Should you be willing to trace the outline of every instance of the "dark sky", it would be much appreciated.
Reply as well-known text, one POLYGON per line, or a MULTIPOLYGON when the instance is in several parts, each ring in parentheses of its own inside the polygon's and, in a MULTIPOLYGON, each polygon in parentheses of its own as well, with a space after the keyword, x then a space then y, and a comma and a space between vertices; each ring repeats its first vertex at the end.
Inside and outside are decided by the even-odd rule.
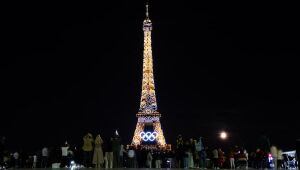
MULTIPOLYGON (((299 69, 299 10, 295 4, 241 4, 221 3, 208 4, 184 1, 151 1, 150 6, 150 17, 153 23, 153 32, 152 36, 155 79, 158 107, 162 115, 161 122, 168 143, 174 143, 175 137, 180 133, 187 137, 204 136, 207 143, 214 143, 218 140, 217 133, 223 129, 229 132, 228 144, 254 144, 259 136, 263 134, 267 135, 272 143, 284 148, 291 148, 299 136, 300 125, 296 118, 300 110, 299 69)), ((6 135, 10 147, 39 148, 44 144, 51 145, 61 144, 66 140, 74 144, 81 144, 82 136, 88 131, 94 134, 99 133, 107 139, 117 128, 125 144, 130 143, 137 120, 135 116, 138 110, 141 90, 143 39, 142 22, 145 15, 144 1, 117 2, 66 4, 27 4, 8 4, 1 17, 1 89, 0 93, 1 111, 0 135, 6 135)))

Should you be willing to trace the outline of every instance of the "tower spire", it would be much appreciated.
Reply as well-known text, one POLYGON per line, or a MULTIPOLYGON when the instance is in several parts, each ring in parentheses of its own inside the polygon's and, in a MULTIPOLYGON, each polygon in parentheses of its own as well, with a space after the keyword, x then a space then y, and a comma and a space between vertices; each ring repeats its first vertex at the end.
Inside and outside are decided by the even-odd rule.
POLYGON ((146 4, 146 19, 149 19, 149 8, 148 10, 149 6, 147 1, 146 4))

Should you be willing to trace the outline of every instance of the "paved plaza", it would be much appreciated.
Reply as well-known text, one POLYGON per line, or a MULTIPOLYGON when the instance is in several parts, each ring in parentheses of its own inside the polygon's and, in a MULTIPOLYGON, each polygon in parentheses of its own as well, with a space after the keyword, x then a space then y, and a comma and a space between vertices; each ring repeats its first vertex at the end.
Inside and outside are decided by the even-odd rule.
MULTIPOLYGON (((114 168, 110 169, 100 168, 74 168, 74 170, 76 169, 87 170, 101 170, 99 169, 104 170, 123 170, 121 169, 130 170, 150 170, 165 169, 176 170, 176 169, 180 170, 178 169, 185 169, 183 168, 114 168)), ((66 169, 64 170, 72 169, 70 168, 17 168, 21 170, 25 170, 42 169, 54 169, 61 170, 66 169)), ((203 169, 195 168, 191 168, 189 169, 201 170, 203 169)), ((253 168, 247 168, 247 170, 256 170, 253 168)), ((207 170, 216 170, 214 169, 204 169, 207 170)), ((231 170, 229 169, 221 169, 224 170, 231 170)), ((240 169, 236 169, 238 170, 242 170, 241 167, 240 169)), ((12 169, 11 167, 10 169, 12 169)))

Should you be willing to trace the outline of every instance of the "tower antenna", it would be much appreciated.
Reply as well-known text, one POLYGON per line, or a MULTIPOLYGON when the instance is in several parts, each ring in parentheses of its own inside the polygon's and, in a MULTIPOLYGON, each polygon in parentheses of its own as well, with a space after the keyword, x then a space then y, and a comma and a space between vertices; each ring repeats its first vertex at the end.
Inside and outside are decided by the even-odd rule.
POLYGON ((146 17, 148 20, 149 16, 149 5, 147 0, 146 5, 146 17))

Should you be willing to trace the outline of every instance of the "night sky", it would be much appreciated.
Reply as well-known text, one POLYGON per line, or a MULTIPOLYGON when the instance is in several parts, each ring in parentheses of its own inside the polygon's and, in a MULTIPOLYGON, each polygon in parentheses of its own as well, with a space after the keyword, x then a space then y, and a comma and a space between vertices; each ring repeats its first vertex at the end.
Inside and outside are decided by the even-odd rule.
MULTIPOLYGON (((229 131, 228 145, 237 144, 254 145, 260 135, 264 134, 270 138, 271 143, 283 148, 293 148, 296 139, 300 137, 299 131, 300 127, 297 117, 300 111, 299 56, 299 10, 295 4, 249 4, 217 3, 211 4, 183 1, 150 1, 150 17, 153 23, 152 45, 153 51, 155 80, 158 108, 162 116, 161 120, 167 143, 174 143, 176 137, 179 133, 186 137, 194 137, 203 136, 206 144, 215 144, 218 140, 218 131, 223 130, 229 131)), ((124 144, 130 144, 137 120, 135 116, 138 110, 141 91, 143 47, 142 23, 145 16, 145 1, 118 2, 64 4, 44 4, 28 3, 7 5, 1 17, 1 89, 0 93, 1 109, 0 135, 6 135, 9 147, 38 149, 45 145, 60 145, 66 140, 71 144, 81 145, 83 136, 86 132, 99 133, 106 139, 118 129, 124 144)))

